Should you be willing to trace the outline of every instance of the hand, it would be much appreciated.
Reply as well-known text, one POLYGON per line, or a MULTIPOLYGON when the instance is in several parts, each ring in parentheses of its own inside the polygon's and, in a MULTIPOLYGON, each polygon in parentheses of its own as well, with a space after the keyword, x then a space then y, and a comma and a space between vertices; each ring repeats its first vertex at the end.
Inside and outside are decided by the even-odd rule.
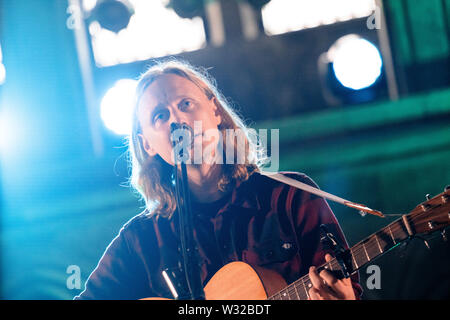
MULTIPOLYGON (((323 270, 319 273, 317 273, 316 267, 312 266, 309 270, 309 277, 311 281, 313 286, 309 290, 308 295, 310 300, 354 300, 356 299, 352 284, 350 278, 344 278, 339 280, 335 277, 327 270, 323 270)), ((332 258, 331 254, 326 254, 325 259, 328 263, 332 258)))

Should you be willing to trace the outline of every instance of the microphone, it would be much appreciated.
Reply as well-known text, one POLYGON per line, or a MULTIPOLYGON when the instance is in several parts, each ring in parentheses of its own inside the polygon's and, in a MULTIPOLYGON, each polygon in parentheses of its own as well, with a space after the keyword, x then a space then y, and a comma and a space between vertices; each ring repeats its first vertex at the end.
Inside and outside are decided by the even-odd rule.
MULTIPOLYGON (((186 161, 189 159, 185 159, 184 151, 184 147, 190 147, 193 145, 194 135, 193 129, 186 123, 180 123, 174 122, 170 124, 170 137, 175 154, 178 150, 178 159, 186 161), (188 142, 187 143, 183 143, 185 137, 188 142), (179 132, 175 134, 176 130, 183 130, 179 132)), ((189 157, 188 155, 185 156, 189 157)))
POLYGON ((171 134, 173 134, 174 131, 181 128, 181 124, 179 123, 173 122, 172 124, 171 122, 170 129, 171 134))
POLYGON ((193 131, 193 130, 191 126, 190 126, 186 123, 185 122, 181 123, 174 122, 172 123, 171 123, 170 127, 171 135, 175 130, 179 129, 188 130, 191 134, 193 131))

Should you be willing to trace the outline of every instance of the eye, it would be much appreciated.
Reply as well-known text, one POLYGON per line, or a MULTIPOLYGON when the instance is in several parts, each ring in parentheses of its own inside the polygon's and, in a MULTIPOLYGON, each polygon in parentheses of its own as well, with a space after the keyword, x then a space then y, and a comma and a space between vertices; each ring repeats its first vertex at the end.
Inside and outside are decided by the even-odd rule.
POLYGON ((193 106, 193 102, 191 100, 187 99, 183 99, 179 104, 179 109, 183 111, 188 109, 192 107, 193 106))
POLYGON ((164 121, 168 118, 168 110, 161 110, 156 112, 155 112, 152 118, 152 122, 153 124, 157 124, 164 121))

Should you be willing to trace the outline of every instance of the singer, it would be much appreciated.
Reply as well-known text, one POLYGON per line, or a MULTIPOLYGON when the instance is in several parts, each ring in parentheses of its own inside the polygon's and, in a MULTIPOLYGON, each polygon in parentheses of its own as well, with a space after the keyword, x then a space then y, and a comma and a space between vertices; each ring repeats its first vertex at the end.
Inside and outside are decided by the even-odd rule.
MULTIPOLYGON (((242 261, 258 270, 268 270, 289 284, 308 273, 311 283, 307 290, 307 299, 359 299, 362 291, 356 274, 350 278, 339 279, 326 270, 317 271, 316 267, 330 260, 332 251, 324 246, 320 240, 320 225, 325 224, 347 249, 346 240, 334 215, 324 199, 274 180, 260 174, 265 160, 264 153, 244 123, 216 88, 214 80, 204 70, 179 61, 171 60, 156 64, 141 76, 136 92, 132 131, 129 137, 129 151, 132 168, 130 183, 142 196, 147 208, 125 224, 107 248, 94 271, 90 274, 83 292, 74 299, 138 299, 150 297, 174 298, 174 294, 163 275, 172 274, 172 282, 180 297, 183 297, 183 278, 175 276, 183 264, 182 260, 173 174, 174 156, 170 129, 172 124, 185 124, 191 128, 197 128, 189 143, 202 152, 202 158, 210 161, 194 161, 186 165, 192 208, 192 223, 198 251, 201 279, 204 287, 217 272, 230 262, 242 261), (243 139, 222 139, 228 130, 243 133, 243 139), (231 148, 236 151, 231 155, 225 151, 231 148), (238 160, 238 151, 246 154, 238 160), (211 161, 211 159, 224 159, 227 161, 211 161)), ((285 172, 287 176, 317 187, 305 173, 285 172)), ((194 155, 192 147, 189 156, 194 160, 194 155)))

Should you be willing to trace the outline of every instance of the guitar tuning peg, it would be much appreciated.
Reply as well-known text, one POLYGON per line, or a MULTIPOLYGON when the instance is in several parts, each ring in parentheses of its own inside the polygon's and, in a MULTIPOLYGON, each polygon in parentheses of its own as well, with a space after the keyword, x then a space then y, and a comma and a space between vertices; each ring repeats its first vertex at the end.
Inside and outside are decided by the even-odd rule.
POLYGON ((427 200, 430 200, 431 198, 430 194, 426 194, 426 196, 425 196, 427 200))
POLYGON ((450 185, 447 185, 444 189, 444 190, 446 193, 449 189, 450 191, 450 185))

